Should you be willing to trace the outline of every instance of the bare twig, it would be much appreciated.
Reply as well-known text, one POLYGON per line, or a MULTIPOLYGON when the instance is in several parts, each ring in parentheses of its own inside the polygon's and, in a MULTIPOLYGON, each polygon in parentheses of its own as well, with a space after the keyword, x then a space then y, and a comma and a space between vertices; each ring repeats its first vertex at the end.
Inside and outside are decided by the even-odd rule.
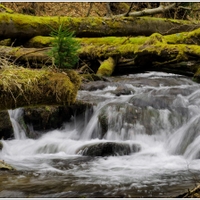
POLYGON ((125 17, 128 17, 130 12, 131 12, 132 6, 133 8, 133 4, 132 2, 129 8, 129 9, 125 15, 125 17))
POLYGON ((91 2, 89 7, 88 12, 86 16, 87 18, 89 16, 93 5, 93 2, 91 2))
MULTIPOLYGON (((163 13, 175 7, 176 5, 176 3, 173 3, 168 6, 166 6, 160 5, 159 7, 151 9, 146 9, 142 11, 130 12, 128 16, 137 17, 151 15, 162 13, 163 13)), ((127 13, 123 14, 113 16, 115 17, 121 17, 126 16, 127 13)))
POLYGON ((106 2, 107 15, 106 13, 107 17, 111 17, 112 16, 112 12, 110 8, 110 2, 108 2, 107 4, 106 2))

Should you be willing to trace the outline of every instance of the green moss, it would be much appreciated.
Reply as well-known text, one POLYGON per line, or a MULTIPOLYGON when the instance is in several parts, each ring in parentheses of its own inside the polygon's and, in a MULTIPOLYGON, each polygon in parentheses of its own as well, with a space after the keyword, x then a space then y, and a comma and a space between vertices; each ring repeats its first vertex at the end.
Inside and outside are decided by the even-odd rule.
POLYGON ((34 37, 28 41, 25 45, 27 47, 33 47, 38 48, 47 47, 52 45, 52 42, 53 38, 51 37, 45 36, 47 37, 41 36, 36 36, 34 37))
POLYGON ((114 70, 116 63, 116 59, 115 59, 111 57, 108 58, 108 59, 103 62, 102 63, 99 68, 97 72, 97 75, 104 76, 111 76, 114 70))
MULTIPOLYGON (((147 44, 159 42, 170 44, 200 44, 199 39, 198 40, 200 33, 200 29, 196 29, 196 30, 189 32, 185 32, 179 33, 163 36, 161 34, 155 33, 148 37, 143 36, 133 37, 112 37, 92 38, 76 38, 76 39, 82 46, 82 48, 89 48, 88 45, 91 46, 104 47, 107 45, 113 45, 117 46, 129 44, 136 45, 141 45, 145 43, 147 44)), ((42 47, 46 46, 50 46, 52 38, 50 37, 46 37, 39 36, 32 38, 29 43, 31 44, 28 46, 38 47, 42 46, 42 47)))
POLYGON ((168 44, 200 44, 199 40, 200 30, 199 28, 192 31, 179 33, 178 33, 164 36, 164 37, 168 44))
POLYGON ((1 4, 0 5, 0 12, 4 12, 9 13, 11 14, 15 12, 14 11, 6 7, 1 4))

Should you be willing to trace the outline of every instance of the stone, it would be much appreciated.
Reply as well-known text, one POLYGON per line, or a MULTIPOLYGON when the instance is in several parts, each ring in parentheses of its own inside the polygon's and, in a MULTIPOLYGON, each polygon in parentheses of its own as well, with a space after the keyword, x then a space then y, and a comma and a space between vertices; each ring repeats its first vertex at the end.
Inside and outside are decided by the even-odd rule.
POLYGON ((92 144, 88 144, 80 148, 77 152, 77 154, 81 154, 84 156, 103 156, 101 157, 108 156, 119 156, 128 155, 132 153, 134 153, 140 151, 141 147, 139 146, 141 145, 135 144, 130 145, 126 143, 108 142, 104 142, 102 143, 92 144))
POLYGON ((8 112, 9 111, 0 111, 0 139, 5 139, 3 140, 12 139, 14 138, 14 134, 12 133, 14 133, 12 125, 10 119, 8 112))

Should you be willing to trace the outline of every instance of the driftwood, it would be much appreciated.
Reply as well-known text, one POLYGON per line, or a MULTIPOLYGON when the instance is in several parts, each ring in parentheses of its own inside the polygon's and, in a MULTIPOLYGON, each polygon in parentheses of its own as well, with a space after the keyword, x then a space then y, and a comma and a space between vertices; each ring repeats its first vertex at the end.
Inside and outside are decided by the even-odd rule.
POLYGON ((126 17, 130 16, 134 17, 138 17, 151 15, 158 14, 166 12, 170 10, 176 6, 176 3, 173 3, 167 6, 162 5, 162 4, 158 7, 157 8, 147 9, 140 11, 130 12, 131 8, 131 5, 128 11, 127 12, 127 13, 113 16, 116 17, 120 17, 125 16, 123 17, 127 16, 126 17))

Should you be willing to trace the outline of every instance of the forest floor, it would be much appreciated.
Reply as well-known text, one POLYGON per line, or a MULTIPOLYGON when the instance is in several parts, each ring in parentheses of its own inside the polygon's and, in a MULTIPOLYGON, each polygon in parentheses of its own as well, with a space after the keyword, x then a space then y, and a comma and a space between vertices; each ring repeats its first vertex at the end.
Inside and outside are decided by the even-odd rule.
POLYGON ((7 7, 18 13, 28 14, 32 15, 41 16, 60 16, 79 17, 94 16, 94 17, 107 15, 106 14, 106 3, 97 2, 93 3, 79 2, 58 2, 60 3, 54 2, 3 2, 2 4, 7 7))

